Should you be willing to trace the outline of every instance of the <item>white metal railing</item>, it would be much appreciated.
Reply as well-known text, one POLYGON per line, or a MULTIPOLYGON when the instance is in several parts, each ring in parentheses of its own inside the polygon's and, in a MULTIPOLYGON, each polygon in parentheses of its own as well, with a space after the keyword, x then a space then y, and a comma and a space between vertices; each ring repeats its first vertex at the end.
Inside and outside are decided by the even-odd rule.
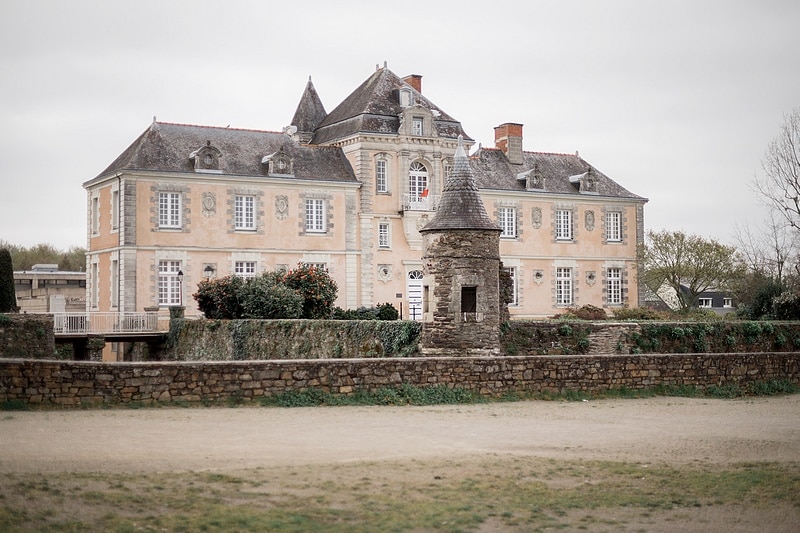
POLYGON ((440 195, 433 195, 429 194, 425 196, 422 196, 414 194, 403 194, 403 211, 434 211, 438 209, 440 199, 440 195))
POLYGON ((91 312, 89 313, 54 313, 54 333, 59 334, 92 334, 115 333, 133 333, 158 332, 158 312, 91 312))

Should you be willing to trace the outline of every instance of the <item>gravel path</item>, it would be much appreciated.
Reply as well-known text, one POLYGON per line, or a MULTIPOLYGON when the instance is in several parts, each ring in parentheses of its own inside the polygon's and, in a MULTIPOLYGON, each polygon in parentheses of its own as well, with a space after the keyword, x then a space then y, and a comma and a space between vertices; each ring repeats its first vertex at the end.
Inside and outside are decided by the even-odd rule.
POLYGON ((722 464, 744 461, 800 462, 800 394, 782 397, 735 400, 668 398, 574 402, 536 401, 474 405, 416 407, 222 408, 162 408, 131 410, 28 411, 0 413, 0 472, 72 472, 76 471, 167 472, 207 470, 235 470, 245 468, 433 458, 452 458, 490 454, 517 455, 571 459, 597 459, 674 464, 701 463, 722 464))

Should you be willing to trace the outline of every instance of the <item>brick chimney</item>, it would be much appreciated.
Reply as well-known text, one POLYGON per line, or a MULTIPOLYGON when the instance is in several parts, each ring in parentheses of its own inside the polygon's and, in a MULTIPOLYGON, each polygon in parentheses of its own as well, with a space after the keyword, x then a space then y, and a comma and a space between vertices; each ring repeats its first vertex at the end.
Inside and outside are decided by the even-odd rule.
POLYGON ((421 94, 422 92, 422 76, 417 74, 411 74, 401 79, 408 84, 421 94))
POLYGON ((504 152, 507 157, 509 162, 513 164, 523 164, 523 135, 522 133, 523 125, 516 123, 505 123, 494 128, 495 134, 495 146, 504 152))

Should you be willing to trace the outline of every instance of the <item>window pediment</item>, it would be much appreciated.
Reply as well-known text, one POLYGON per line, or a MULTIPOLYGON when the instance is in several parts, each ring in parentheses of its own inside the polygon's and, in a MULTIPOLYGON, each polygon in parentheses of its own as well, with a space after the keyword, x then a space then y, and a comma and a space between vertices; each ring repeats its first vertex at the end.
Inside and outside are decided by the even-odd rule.
POLYGON ((200 172, 220 172, 220 159, 222 155, 221 151, 212 145, 210 140, 207 140, 206 145, 190 153, 189 158, 193 163, 195 171, 200 172))
POLYGON ((527 190, 544 190, 545 186, 545 180, 538 168, 538 166, 534 166, 534 168, 522 173, 517 174, 517 180, 524 181, 527 190))

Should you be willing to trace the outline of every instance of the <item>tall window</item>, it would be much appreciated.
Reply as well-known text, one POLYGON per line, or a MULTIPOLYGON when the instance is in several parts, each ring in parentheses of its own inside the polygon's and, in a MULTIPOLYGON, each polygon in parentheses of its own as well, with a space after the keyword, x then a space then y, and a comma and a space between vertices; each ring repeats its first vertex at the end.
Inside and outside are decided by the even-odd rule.
POLYGON ((414 201, 419 201, 427 195, 427 184, 428 172, 426 167, 421 162, 414 162, 410 165, 409 176, 409 194, 413 202, 414 201))
POLYGON ((236 261, 234 265, 234 275, 244 278, 251 278, 255 277, 256 273, 256 261, 236 261))
POLYGON ((117 308, 119 305, 119 260, 111 260, 111 304, 112 308, 117 308))
POLYGON ((557 240, 573 240, 572 210, 556 210, 556 220, 555 222, 556 226, 555 231, 557 240))
POLYGON ((618 242, 622 240, 621 223, 621 212, 606 212, 606 240, 612 242, 618 242))
POLYGON ((235 229, 240 230, 251 230, 255 229, 255 196, 241 196, 237 195, 234 200, 235 214, 235 229))
POLYGON ((512 207, 500 207, 498 211, 499 224, 502 230, 501 237, 513 238, 517 237, 517 230, 516 209, 512 207))
POLYGON ((159 227, 166 228, 181 228, 181 197, 180 193, 174 192, 161 192, 159 195, 159 227))
POLYGON ((620 268, 609 268, 607 272, 607 303, 610 305, 617 305, 622 304, 622 272, 620 268))
POLYGON ((573 299, 572 268, 558 267, 556 270, 556 304, 561 306, 568 305, 572 305, 573 299))
POLYGON ((181 269, 181 261, 161 260, 158 264, 158 304, 164 306, 181 305, 181 283, 178 277, 178 273, 181 269))
POLYGON ((113 190, 111 197, 111 223, 112 229, 118 229, 119 223, 119 202, 120 196, 118 190, 113 190))
POLYGON ((518 305, 518 282, 516 272, 516 267, 503 268, 510 276, 512 283, 512 289, 511 302, 509 302, 509 305, 518 305))
POLYGON ((98 263, 91 263, 91 280, 92 284, 91 293, 91 308, 97 308, 99 303, 99 270, 98 263))
POLYGON ((384 193, 388 192, 387 167, 387 161, 383 159, 377 159, 376 162, 376 191, 380 193, 384 193))
POLYGON ((306 209, 305 218, 305 228, 306 232, 315 233, 322 233, 326 232, 325 225, 324 200, 320 199, 307 199, 305 202, 306 209))
POLYGON ((389 229, 389 222, 380 222, 378 229, 378 244, 379 248, 390 248, 389 229))
POLYGON ((412 135, 417 136, 423 136, 423 117, 412 117, 412 135))
POLYGON ((92 197, 92 205, 91 209, 92 211, 91 215, 92 217, 91 228, 92 234, 99 234, 99 220, 100 216, 99 209, 99 197, 92 197))

